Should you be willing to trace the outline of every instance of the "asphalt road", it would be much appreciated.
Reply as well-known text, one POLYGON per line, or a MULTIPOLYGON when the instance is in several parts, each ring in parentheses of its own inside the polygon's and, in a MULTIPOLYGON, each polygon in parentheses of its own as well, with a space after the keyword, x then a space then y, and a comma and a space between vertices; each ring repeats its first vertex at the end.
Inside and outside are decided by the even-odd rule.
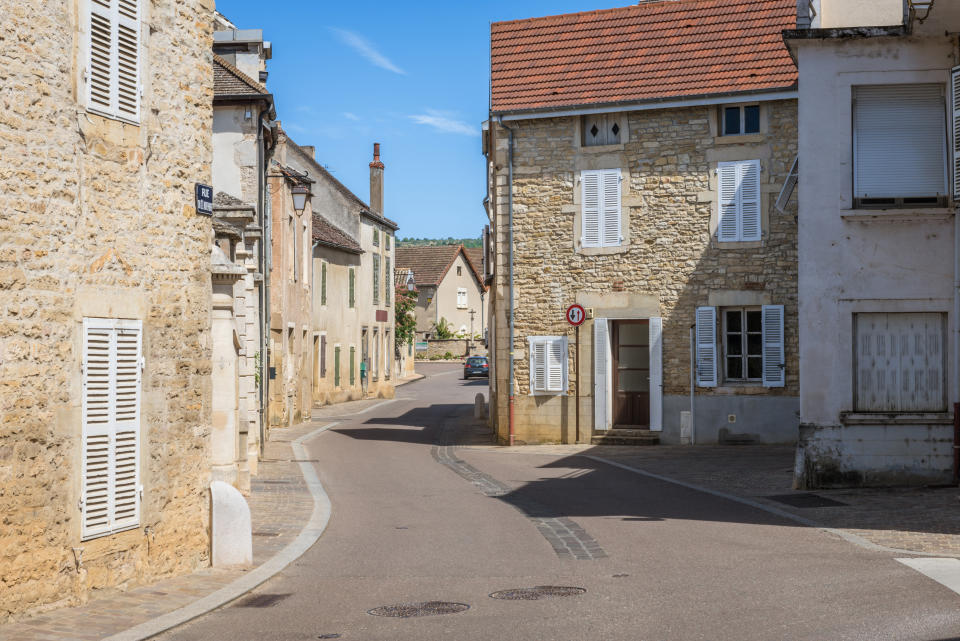
POLYGON ((584 639, 763 641, 776 639, 929 641, 960 638, 960 595, 895 561, 893 555, 862 549, 822 531, 802 527, 751 507, 645 477, 583 458, 444 447, 480 430, 471 420, 474 394, 486 390, 486 381, 461 381, 456 366, 431 364, 420 368, 429 378, 398 389, 398 400, 345 420, 307 444, 334 508, 328 530, 304 556, 251 595, 160 637, 166 640, 302 640, 324 638, 351 640, 540 640, 579 641, 584 639), (404 618, 368 615, 377 607, 438 600, 470 605, 460 613, 404 618), (533 600, 500 600, 487 596, 497 591, 548 585, 584 588, 584 594, 533 600))

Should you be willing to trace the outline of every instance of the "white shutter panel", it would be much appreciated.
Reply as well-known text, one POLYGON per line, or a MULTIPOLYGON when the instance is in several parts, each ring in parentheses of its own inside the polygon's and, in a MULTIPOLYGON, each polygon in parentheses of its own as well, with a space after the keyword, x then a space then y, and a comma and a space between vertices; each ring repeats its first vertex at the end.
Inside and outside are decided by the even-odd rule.
POLYGON ((547 362, 547 391, 554 392, 561 392, 565 391, 564 382, 566 378, 566 364, 567 358, 565 338, 558 337, 546 340, 547 362))
POLYGON ((586 170, 581 173, 582 199, 582 221, 582 234, 581 243, 582 247, 600 247, 601 185, 600 171, 586 170))
POLYGON ((952 156, 953 198, 955 202, 960 202, 960 67, 956 67, 952 70, 951 77, 951 107, 952 130, 952 156))
POLYGON ((739 219, 738 176, 737 163, 720 162, 717 169, 718 181, 719 202, 718 240, 721 242, 739 241, 739 219))
POLYGON ((785 213, 786 209, 798 182, 799 174, 799 167, 798 163, 799 157, 797 156, 792 164, 791 169, 784 183, 775 205, 776 209, 781 213, 785 213))
POLYGON ((116 58, 117 62, 116 72, 117 94, 117 115, 130 120, 138 121, 140 106, 140 31, 139 0, 114 0, 117 4, 117 36, 116 40, 117 50, 116 58))
POLYGON ((663 376, 662 367, 663 363, 662 354, 662 317, 650 317, 649 322, 649 370, 650 374, 649 429, 653 431, 662 431, 663 427, 662 422, 663 410, 662 406, 663 392, 662 386, 663 376))
POLYGON ((784 387, 785 381, 784 328, 784 307, 780 305, 764 305, 762 309, 762 354, 763 386, 768 387, 784 387))
POLYGON ((608 336, 609 332, 607 318, 596 318, 593 323, 594 363, 594 431, 602 431, 608 429, 607 413, 608 381, 607 374, 607 353, 609 340, 608 336))
POLYGON ((547 366, 546 343, 541 339, 530 339, 530 378, 531 392, 547 391, 547 366))
POLYGON ((697 385, 701 387, 715 387, 717 383, 717 351, 716 328, 716 307, 699 307, 696 311, 696 375, 697 385))
POLYGON ((740 214, 741 231, 739 240, 746 241, 761 241, 761 201, 760 178, 761 168, 759 160, 752 160, 738 163, 740 214))
POLYGON ((119 321, 116 336, 115 441, 113 498, 114 508, 113 530, 137 525, 139 521, 139 451, 141 368, 141 327, 139 321, 119 321))
POLYGON ((96 110, 112 114, 116 103, 114 92, 115 45, 116 37, 115 26, 116 22, 111 0, 90 0, 90 19, 88 27, 88 53, 87 88, 88 106, 96 110))
POLYGON ((112 383, 112 355, 114 339, 113 322, 97 319, 85 319, 83 323, 82 423, 82 480, 81 497, 82 513, 81 518, 83 539, 109 532, 111 519, 110 494, 112 423, 111 419, 112 383))
POLYGON ((601 173, 602 187, 602 233, 601 246, 617 246, 621 244, 621 172, 619 168, 612 170, 606 170, 601 173))

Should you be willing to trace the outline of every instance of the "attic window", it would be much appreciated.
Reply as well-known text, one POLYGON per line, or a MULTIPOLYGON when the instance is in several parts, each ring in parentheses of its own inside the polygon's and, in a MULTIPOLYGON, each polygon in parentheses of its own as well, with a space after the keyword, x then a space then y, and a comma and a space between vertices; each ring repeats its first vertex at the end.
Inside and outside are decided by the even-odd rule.
POLYGON ((583 133, 581 142, 582 146, 594 146, 620 144, 621 140, 621 128, 618 123, 619 119, 616 114, 590 114, 582 117, 581 129, 583 133))
POLYGON ((760 132, 760 105, 737 105, 735 106, 722 106, 719 113, 722 136, 729 136, 755 134, 760 132))

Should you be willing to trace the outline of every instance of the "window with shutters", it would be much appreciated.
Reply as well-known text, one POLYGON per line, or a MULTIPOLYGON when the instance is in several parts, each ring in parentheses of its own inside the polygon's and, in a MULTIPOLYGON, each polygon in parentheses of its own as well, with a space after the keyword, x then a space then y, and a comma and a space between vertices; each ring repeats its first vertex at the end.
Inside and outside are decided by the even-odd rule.
POLYGON ((378 229, 374 228, 373 231, 373 245, 378 247, 380 244, 380 233, 378 229))
POLYGON ((142 352, 142 326, 141 321, 91 318, 83 320, 82 422, 82 445, 81 508, 82 538, 86 540, 137 527, 140 521, 140 484, 139 467, 142 352))
POLYGON ((718 331, 718 309, 714 307, 701 307, 696 310, 696 385, 703 387, 717 387, 720 377, 726 383, 751 383, 762 382, 763 387, 783 387, 785 383, 784 307, 780 305, 766 305, 758 307, 726 307, 719 310, 720 327, 718 331))
POLYGON ((717 189, 719 197, 717 238, 719 242, 760 241, 762 237, 761 179, 761 167, 759 159, 745 161, 719 162, 717 169, 717 189))
POLYGON ((321 261, 321 305, 324 306, 327 304, 327 275, 328 265, 326 261, 321 261))
POLYGON ((377 254, 373 254, 373 305, 379 305, 380 271, 380 256, 377 254))
POLYGON ((458 288, 457 293, 457 309, 465 309, 468 307, 467 288, 458 288))
POLYGON ((391 265, 391 260, 389 256, 385 258, 384 281, 384 298, 385 306, 389 307, 391 304, 391 293, 394 280, 391 265))
POLYGON ((918 84, 914 85, 892 85, 858 86, 853 88, 853 120, 854 196, 855 207, 863 208, 920 207, 945 205, 948 189, 946 109, 943 84, 918 84))
POLYGON ((946 387, 946 314, 938 313, 859 313, 854 315, 854 370, 855 410, 866 412, 941 412, 947 410, 946 387))
POLYGON ((567 337, 547 337, 540 336, 529 338, 530 393, 534 395, 543 394, 566 394, 568 381, 568 369, 567 362, 568 358, 567 337))
POLYGON ((89 0, 86 27, 87 58, 84 79, 86 89, 87 109, 96 113, 136 124, 140 121, 141 75, 141 49, 140 0, 89 0))
POLYGON ((581 146, 590 146, 617 145, 624 139, 620 115, 616 114, 590 114, 581 117, 581 146))
POLYGON ((371 377, 373 381, 377 381, 380 371, 380 339, 379 328, 373 328, 373 351, 372 370, 371 377))
POLYGON ((321 334, 319 338, 319 346, 318 359, 319 363, 318 368, 320 378, 326 378, 327 376, 326 354, 327 348, 327 339, 326 334, 321 334))
POLYGON ((607 169, 605 170, 582 170, 581 175, 581 246, 585 248, 596 247, 610 247, 622 245, 623 239, 621 224, 621 169, 607 169))
POLYGON ((341 345, 335 345, 334 352, 334 387, 340 387, 341 381, 341 345))
POLYGON ((355 269, 351 267, 348 272, 348 308, 355 308, 355 269))
POLYGON ((391 328, 386 328, 384 334, 384 378, 388 380, 391 378, 392 362, 393 351, 391 348, 391 339, 393 335, 393 332, 391 328))
POLYGON ((349 382, 350 386, 354 386, 355 384, 356 349, 354 345, 350 347, 349 364, 349 382))
POLYGON ((763 377, 763 333, 761 308, 724 308, 722 312, 723 330, 723 360, 725 381, 761 381, 763 377))

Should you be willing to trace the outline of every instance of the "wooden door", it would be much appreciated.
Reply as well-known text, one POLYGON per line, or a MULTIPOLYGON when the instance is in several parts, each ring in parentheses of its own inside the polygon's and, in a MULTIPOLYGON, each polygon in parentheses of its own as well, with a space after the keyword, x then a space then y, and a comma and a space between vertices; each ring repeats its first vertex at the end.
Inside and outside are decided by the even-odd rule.
POLYGON ((614 322, 612 337, 614 405, 613 427, 649 428, 649 406, 650 400, 649 389, 650 365, 649 320, 624 320, 614 322))

